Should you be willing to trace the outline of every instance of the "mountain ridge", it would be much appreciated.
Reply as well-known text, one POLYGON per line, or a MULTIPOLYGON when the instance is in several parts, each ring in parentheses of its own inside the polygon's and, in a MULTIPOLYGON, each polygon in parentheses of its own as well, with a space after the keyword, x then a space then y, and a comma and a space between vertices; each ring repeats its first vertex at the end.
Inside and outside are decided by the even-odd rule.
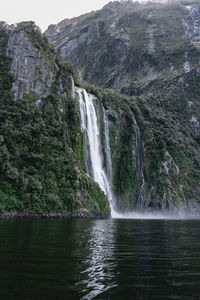
POLYGON ((158 4, 160 3, 148 3, 144 5, 130 1, 123 3, 115 1, 109 3, 101 10, 86 16, 74 26, 69 27, 63 27, 59 33, 51 35, 48 30, 45 33, 51 43, 52 43, 59 49, 64 60, 68 60, 74 65, 78 72, 81 79, 92 84, 105 88, 113 88, 119 91, 130 94, 143 93, 155 80, 162 80, 169 75, 175 77, 177 73, 182 74, 199 64, 192 58, 199 56, 199 32, 196 28, 199 24, 198 14, 199 10, 198 5, 198 1, 176 1, 172 3, 158 4), (91 67, 89 63, 90 58, 94 62, 91 67), (193 5, 189 10, 189 4, 193 5))

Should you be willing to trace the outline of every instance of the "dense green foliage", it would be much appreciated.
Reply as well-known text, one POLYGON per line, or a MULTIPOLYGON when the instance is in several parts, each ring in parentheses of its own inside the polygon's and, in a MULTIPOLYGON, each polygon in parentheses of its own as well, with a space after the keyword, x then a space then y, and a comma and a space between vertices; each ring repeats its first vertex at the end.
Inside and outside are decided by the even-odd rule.
POLYGON ((145 169, 147 178, 160 192, 161 196, 168 191, 166 189, 172 188, 174 194, 177 194, 176 198, 199 199, 199 193, 198 188, 200 180, 200 167, 199 163, 200 159, 198 137, 199 133, 199 129, 194 126, 191 121, 193 114, 190 110, 188 101, 192 101, 196 111, 195 115, 199 115, 198 95, 200 91, 198 84, 197 84, 199 76, 197 72, 192 72, 183 77, 183 82, 179 82, 178 78, 172 82, 171 80, 160 85, 150 97, 140 97, 139 107, 141 112, 138 116, 138 121, 143 133, 144 138, 146 145, 146 159, 147 165, 145 169), (178 172, 171 170, 167 177, 165 172, 160 172, 163 163, 166 159, 165 154, 167 150, 178 167, 178 172), (192 77, 194 81, 191 83, 189 88, 185 88, 192 77), (194 87, 196 85, 196 96, 193 95, 194 87))
POLYGON ((20 202, 7 207, 7 201, 1 209, 5 210, 15 208, 20 210, 37 211, 45 211, 58 210, 71 211, 78 207, 76 202, 77 174, 74 165, 75 163, 67 143, 67 129, 65 124, 59 120, 59 116, 51 102, 53 98, 45 99, 44 104, 41 108, 39 107, 27 97, 24 101, 14 103, 6 101, 5 106, 5 110, 1 110, 1 134, 2 142, 1 155, 2 177, 1 188, 4 193, 9 190, 8 199, 10 193, 16 195, 20 202), (9 189, 8 183, 13 187, 9 189))

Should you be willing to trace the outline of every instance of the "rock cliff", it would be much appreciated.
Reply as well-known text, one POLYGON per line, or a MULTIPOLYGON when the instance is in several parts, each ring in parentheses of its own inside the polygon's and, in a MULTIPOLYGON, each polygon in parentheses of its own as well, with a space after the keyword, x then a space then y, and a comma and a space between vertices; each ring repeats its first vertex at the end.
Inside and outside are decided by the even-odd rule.
POLYGON ((121 2, 117 1, 110 2, 101 10, 87 14, 75 19, 60 22, 56 25, 51 25, 45 33, 51 43, 55 45, 60 51, 65 61, 70 61, 77 69, 81 78, 85 81, 104 88, 111 88, 131 95, 144 93, 150 93, 158 81, 183 75, 193 69, 198 68, 200 56, 199 50, 200 34, 199 1, 191 0, 187 1, 181 0, 177 0, 164 3, 156 3, 152 2, 142 3, 130 1, 121 2))

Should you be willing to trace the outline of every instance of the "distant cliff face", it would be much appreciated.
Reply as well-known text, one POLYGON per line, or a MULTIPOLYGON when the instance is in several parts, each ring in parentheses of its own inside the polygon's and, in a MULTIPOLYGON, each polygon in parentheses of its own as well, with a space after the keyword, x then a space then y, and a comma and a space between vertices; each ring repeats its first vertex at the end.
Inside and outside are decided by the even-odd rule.
POLYGON ((177 0, 166 3, 153 3, 141 4, 131 1, 119 2, 117 1, 111 2, 102 9, 72 20, 65 20, 56 25, 51 25, 45 33, 51 43, 53 43, 60 50, 64 60, 69 61, 76 67, 82 79, 92 84, 106 88, 112 88, 132 95, 152 91, 152 84, 167 77, 175 78, 178 75, 182 75, 199 66, 200 54, 200 20, 199 16, 200 10, 200 6, 199 1, 192 0, 186 1, 177 0))

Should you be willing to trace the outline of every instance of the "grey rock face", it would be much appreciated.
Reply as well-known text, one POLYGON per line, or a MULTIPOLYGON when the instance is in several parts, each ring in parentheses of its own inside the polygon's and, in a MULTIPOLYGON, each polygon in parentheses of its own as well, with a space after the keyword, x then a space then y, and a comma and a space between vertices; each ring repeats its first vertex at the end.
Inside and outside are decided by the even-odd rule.
POLYGON ((49 26, 48 30, 45 33, 50 42, 54 44, 61 52, 62 57, 66 61, 70 61, 76 68, 81 79, 91 84, 99 86, 103 88, 113 88, 120 92, 131 94, 139 93, 144 91, 148 94, 151 93, 153 82, 164 79, 168 76, 175 78, 178 74, 180 76, 199 66, 200 21, 200 7, 198 1, 194 1, 190 0, 186 2, 178 1, 154 1, 141 4, 130 1, 111 2, 101 10, 79 18, 74 22, 69 20, 65 20, 56 25, 49 26))
POLYGON ((185 35, 189 37, 194 43, 199 43, 200 41, 200 8, 199 6, 197 7, 186 6, 188 13, 187 19, 183 20, 183 24, 185 25, 186 29, 185 35))
POLYGON ((7 55, 12 58, 11 72, 14 77, 14 81, 12 89, 14 93, 14 99, 15 101, 22 98, 24 94, 28 94, 30 91, 35 92, 39 99, 48 96, 50 92, 51 87, 53 80, 53 74, 52 66, 33 45, 24 31, 21 30, 12 34, 9 39, 7 49, 7 55))

